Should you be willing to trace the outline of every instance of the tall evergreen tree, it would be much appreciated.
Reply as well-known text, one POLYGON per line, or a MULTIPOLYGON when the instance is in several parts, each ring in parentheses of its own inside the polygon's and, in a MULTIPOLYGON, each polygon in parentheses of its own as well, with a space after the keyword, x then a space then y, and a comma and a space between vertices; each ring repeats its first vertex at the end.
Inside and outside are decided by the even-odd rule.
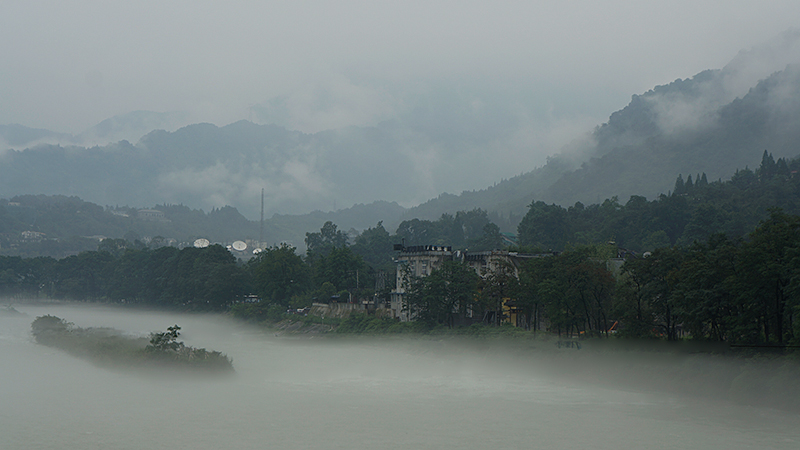
POLYGON ((685 191, 685 184, 681 174, 679 174, 676 180, 675 185, 673 189, 673 194, 676 195, 681 195, 686 192, 685 191))

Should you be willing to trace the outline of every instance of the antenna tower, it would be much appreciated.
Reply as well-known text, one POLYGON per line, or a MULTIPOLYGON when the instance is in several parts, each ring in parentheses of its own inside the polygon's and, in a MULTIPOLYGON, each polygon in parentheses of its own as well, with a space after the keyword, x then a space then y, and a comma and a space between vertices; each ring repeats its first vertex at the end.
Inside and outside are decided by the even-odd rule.
POLYGON ((261 247, 263 242, 263 237, 264 215, 264 188, 262 188, 261 193, 261 208, 260 225, 260 229, 259 242, 258 246, 261 247))

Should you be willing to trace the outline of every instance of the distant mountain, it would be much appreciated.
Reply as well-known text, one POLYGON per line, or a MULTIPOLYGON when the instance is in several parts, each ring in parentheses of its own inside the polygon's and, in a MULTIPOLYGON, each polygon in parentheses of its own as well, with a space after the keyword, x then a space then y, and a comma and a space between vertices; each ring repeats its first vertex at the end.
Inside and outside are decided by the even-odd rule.
MULTIPOLYGON (((423 96, 408 113, 374 125, 304 133, 277 126, 240 121, 222 127, 201 123, 170 130, 183 116, 140 111, 111 118, 70 141, 114 139, 126 135, 133 137, 149 127, 159 127, 132 144, 128 139, 97 146, 70 144, 12 145, 14 150, 0 149, 0 196, 27 194, 71 195, 102 205, 181 204, 211 212, 231 205, 252 221, 260 216, 261 190, 265 191, 265 208, 276 242, 287 240, 300 246, 305 232, 317 230, 322 219, 335 221, 341 229, 370 227, 383 219, 388 230, 408 218, 437 219, 442 214, 484 208, 503 231, 513 231, 533 199, 570 206, 576 202, 595 203, 616 195, 623 203, 632 194, 651 197, 671 190, 676 176, 705 172, 711 178, 727 178, 738 168, 756 165, 765 149, 777 157, 794 157, 800 152, 797 123, 800 116, 800 75, 794 63, 800 63, 800 31, 791 30, 764 45, 739 54, 722 69, 705 71, 634 96, 626 107, 611 114, 607 121, 534 169, 504 156, 522 116, 510 114, 488 91, 477 102, 452 90, 438 100, 423 96), (511 168, 518 164, 521 174, 481 190, 465 191, 458 195, 443 193, 425 202, 444 186, 473 186, 501 164, 511 168), (475 165, 491 155, 497 164, 475 165), (337 212, 337 206, 355 206, 337 212), (407 210, 398 205, 418 205, 407 210)), ((7 126, 0 128, 5 143, 35 143, 64 138, 48 131, 7 126)))
POLYGON ((32 128, 17 124, 10 124, 8 125, 0 125, 0 153, 8 148, 18 148, 37 143, 45 142, 49 143, 56 142, 65 142, 70 141, 74 138, 69 134, 59 133, 43 129, 32 128))
MULTIPOLYGON (((579 169, 564 176, 542 193, 541 198, 563 204, 570 204, 578 201, 594 203, 617 194, 622 201, 635 194, 651 197, 672 189, 677 174, 692 175, 704 172, 712 179, 729 177, 738 168, 757 165, 765 148, 776 157, 797 157, 800 153, 800 130, 796 125, 800 120, 800 66, 791 66, 761 81, 744 96, 696 118, 693 126, 667 132, 655 130, 640 142, 614 146, 579 169)), ((659 116, 654 114, 650 123, 657 124, 659 116)), ((630 106, 643 101, 636 97, 630 106)), ((599 128, 598 134, 605 132, 605 128, 599 128)), ((645 116, 647 110, 639 112, 645 116)))
POLYGON ((147 243, 158 237, 165 242, 189 244, 197 238, 205 238, 218 243, 229 244, 236 240, 244 240, 255 246, 259 241, 268 247, 286 242, 301 249, 305 248, 305 233, 318 231, 326 221, 334 221, 345 233, 351 228, 363 229, 385 220, 396 220, 405 209, 395 203, 379 202, 367 205, 361 204, 350 208, 327 213, 317 211, 306 215, 277 215, 265 219, 262 229, 260 222, 248 220, 234 207, 213 208, 208 213, 179 204, 160 204, 145 209, 129 207, 104 207, 73 196, 22 195, 0 200, 0 254, 15 255, 64 257, 77 251, 95 249, 100 236, 117 239, 124 238, 130 240, 139 239, 147 243))
POLYGON ((189 124, 189 114, 185 112, 167 112, 163 113, 148 111, 133 111, 106 119, 77 135, 56 132, 44 129, 32 128, 16 124, 0 125, 0 151, 12 148, 19 150, 44 144, 55 145, 88 147, 109 145, 121 141, 137 142, 140 138, 154 130, 161 130, 172 131, 189 124))
POLYGON ((223 127, 207 124, 195 124, 170 132, 163 130, 152 131, 134 145, 127 141, 95 147, 44 145, 0 153, 0 195, 9 196, 32 193, 75 195, 100 204, 134 204, 181 203, 207 209, 234 204, 251 219, 259 217, 261 189, 265 189, 266 214, 300 214, 315 210, 333 210, 337 205, 369 204, 380 198, 415 195, 426 174, 415 170, 413 158, 399 149, 401 142, 391 129, 378 127, 355 128, 307 134, 272 125, 258 125, 243 120, 223 127))
POLYGON ((114 116, 103 121, 79 134, 74 140, 76 144, 84 146, 104 145, 124 140, 136 142, 144 136, 154 130, 160 130, 173 131, 189 124, 189 112, 170 112, 134 111, 128 113, 114 116))
POLYGON ((444 194, 405 212, 404 217, 434 218, 443 212, 451 213, 469 206, 487 209, 507 218, 504 229, 514 230, 516 223, 514 219, 525 213, 527 205, 534 199, 569 206, 579 201, 585 204, 598 203, 615 195, 624 203, 631 194, 652 197, 671 190, 678 174, 689 175, 704 172, 712 179, 730 177, 737 168, 757 166, 765 148, 776 157, 795 157, 800 155, 800 130, 796 125, 800 120, 800 67, 789 63, 800 63, 800 30, 791 30, 763 45, 741 53, 722 69, 704 71, 688 79, 680 79, 633 97, 626 107, 610 115, 608 122, 598 126, 590 136, 590 144, 583 149, 568 149, 550 158, 544 166, 497 184, 484 190, 463 192, 459 195, 444 194))

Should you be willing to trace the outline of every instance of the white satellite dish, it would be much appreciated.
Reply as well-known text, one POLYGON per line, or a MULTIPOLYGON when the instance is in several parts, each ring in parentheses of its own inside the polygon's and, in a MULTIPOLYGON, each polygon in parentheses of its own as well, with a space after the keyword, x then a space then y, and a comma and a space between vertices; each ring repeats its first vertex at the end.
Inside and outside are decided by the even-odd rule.
POLYGON ((239 240, 232 242, 232 248, 238 251, 243 251, 247 248, 247 244, 243 241, 239 240))
POLYGON ((209 246, 210 244, 209 240, 204 238, 199 238, 194 241, 193 246, 196 248, 205 248, 209 246))

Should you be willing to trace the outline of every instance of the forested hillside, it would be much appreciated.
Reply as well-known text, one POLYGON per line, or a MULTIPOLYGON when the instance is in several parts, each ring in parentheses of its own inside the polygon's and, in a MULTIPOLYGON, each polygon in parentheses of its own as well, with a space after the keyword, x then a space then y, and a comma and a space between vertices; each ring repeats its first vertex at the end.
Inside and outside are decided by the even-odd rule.
POLYGON ((610 115, 609 120, 595 129, 586 144, 582 141, 549 159, 546 165, 483 190, 463 192, 459 195, 444 194, 406 212, 405 216, 432 219, 442 213, 478 207, 511 219, 500 228, 516 227, 515 222, 534 199, 566 206, 579 202, 584 204, 597 203, 615 196, 622 199, 635 195, 652 199, 671 190, 676 174, 706 173, 710 180, 727 179, 738 169, 757 166, 765 149, 777 158, 794 158, 800 153, 800 132, 795 125, 800 118, 800 66, 792 65, 742 89, 741 84, 758 55, 742 54, 723 69, 704 71, 691 78, 678 80, 633 97, 626 107, 610 115))
MULTIPOLYGON (((520 223, 515 230, 520 245, 545 250, 560 250, 576 245, 612 242, 623 248, 639 253, 670 245, 688 245, 695 241, 704 241, 717 232, 736 238, 745 235, 766 217, 770 208, 781 208, 787 213, 800 215, 800 159, 775 158, 771 153, 763 152, 761 164, 754 171, 746 168, 739 170, 728 180, 709 181, 705 173, 674 176, 671 190, 651 200, 637 194, 624 201, 615 196, 595 204, 576 203, 568 207, 537 200, 528 204, 524 214, 515 219, 520 223)), ((62 257, 79 251, 95 249, 98 241, 87 237, 100 236, 148 243, 154 238, 163 244, 184 245, 199 237, 205 237, 214 242, 229 243, 235 240, 257 240, 262 231, 258 222, 247 220, 233 207, 214 209, 207 213, 180 205, 157 205, 153 207, 164 214, 164 221, 145 220, 137 216, 137 209, 125 207, 105 208, 73 197, 18 196, 0 205, 0 253, 9 255, 62 257), (22 232, 45 233, 37 239, 22 239, 22 232)), ((354 214, 372 223, 363 233, 369 233, 379 222, 395 244, 403 240, 409 245, 444 245, 473 250, 499 248, 503 245, 502 226, 510 227, 508 217, 476 208, 441 214, 434 220, 415 218, 392 222, 404 210, 396 204, 377 203, 372 205, 357 205, 350 210, 327 213, 318 212, 301 216, 274 216, 263 223, 264 246, 275 246, 285 242, 295 247, 304 248, 307 235, 329 222, 348 232, 352 240, 360 233, 352 219, 354 214)))
POLYGON ((206 212, 183 205, 163 204, 149 207, 164 213, 163 221, 138 217, 139 208, 124 206, 101 206, 76 197, 35 195, 23 195, 0 200, 0 254, 10 255, 63 257, 82 251, 96 249, 100 237, 149 243, 153 239, 168 245, 185 245, 198 238, 206 238, 213 242, 230 243, 236 240, 259 241, 263 236, 263 245, 277 245, 283 242, 303 248, 306 233, 318 229, 326 222, 333 221, 349 231, 362 223, 375 224, 384 220, 395 222, 404 209, 395 203, 379 202, 369 205, 355 205, 351 208, 325 213, 317 211, 302 216, 278 215, 265 219, 263 229, 258 221, 247 220, 235 207, 227 206, 206 212), (22 237, 25 232, 44 233, 33 237, 22 237))
MULTIPOLYGON (((640 121, 651 118, 646 124, 637 123, 638 127, 615 124, 613 120, 596 132, 600 143, 605 139, 618 139, 622 133, 648 134, 643 142, 624 145, 599 144, 598 148, 612 146, 609 150, 580 169, 566 175, 549 187, 542 197, 561 204, 570 204, 576 201, 596 201, 615 195, 622 197, 635 194, 651 197, 668 190, 675 173, 691 173, 704 172, 712 179, 730 176, 736 169, 757 164, 757 158, 765 149, 777 157, 796 157, 800 148, 800 131, 795 125, 800 115, 800 66, 792 66, 760 82, 743 97, 701 116, 685 119, 688 123, 660 124, 658 111, 648 99, 648 95, 636 97, 624 112, 626 116, 634 116, 640 121), (614 125, 624 127, 624 131, 610 131, 614 125), (663 130, 667 126, 673 126, 672 130, 663 130)), ((657 95, 666 96, 672 95, 671 88, 680 92, 690 88, 683 87, 686 81, 673 83, 657 95)))
POLYGON ((673 245, 686 246, 696 241, 703 243, 718 233, 733 238, 739 238, 752 231, 758 223, 766 218, 771 208, 779 208, 789 214, 800 215, 800 160, 775 159, 771 153, 763 152, 761 165, 754 171, 748 169, 738 170, 730 180, 709 182, 706 173, 677 177, 671 191, 650 201, 642 196, 632 196, 623 204, 615 197, 596 204, 585 206, 579 202, 567 208, 539 201, 533 203, 517 228, 520 245, 559 250, 571 245, 612 242, 623 248, 637 252, 642 252, 673 245))
MULTIPOLYGON (((28 256, 48 256, 60 258, 86 250, 95 250, 101 238, 124 239, 146 243, 154 240, 163 245, 185 245, 200 237, 224 243, 242 239, 257 239, 259 235, 259 223, 246 220, 235 208, 229 207, 214 209, 207 213, 200 210, 193 210, 183 205, 158 205, 154 207, 165 215, 162 221, 139 217, 137 208, 123 207, 106 208, 83 200, 77 197, 33 195, 23 195, 0 201, 0 254, 28 256)), ((267 229, 268 235, 273 235, 272 229, 267 229)))

